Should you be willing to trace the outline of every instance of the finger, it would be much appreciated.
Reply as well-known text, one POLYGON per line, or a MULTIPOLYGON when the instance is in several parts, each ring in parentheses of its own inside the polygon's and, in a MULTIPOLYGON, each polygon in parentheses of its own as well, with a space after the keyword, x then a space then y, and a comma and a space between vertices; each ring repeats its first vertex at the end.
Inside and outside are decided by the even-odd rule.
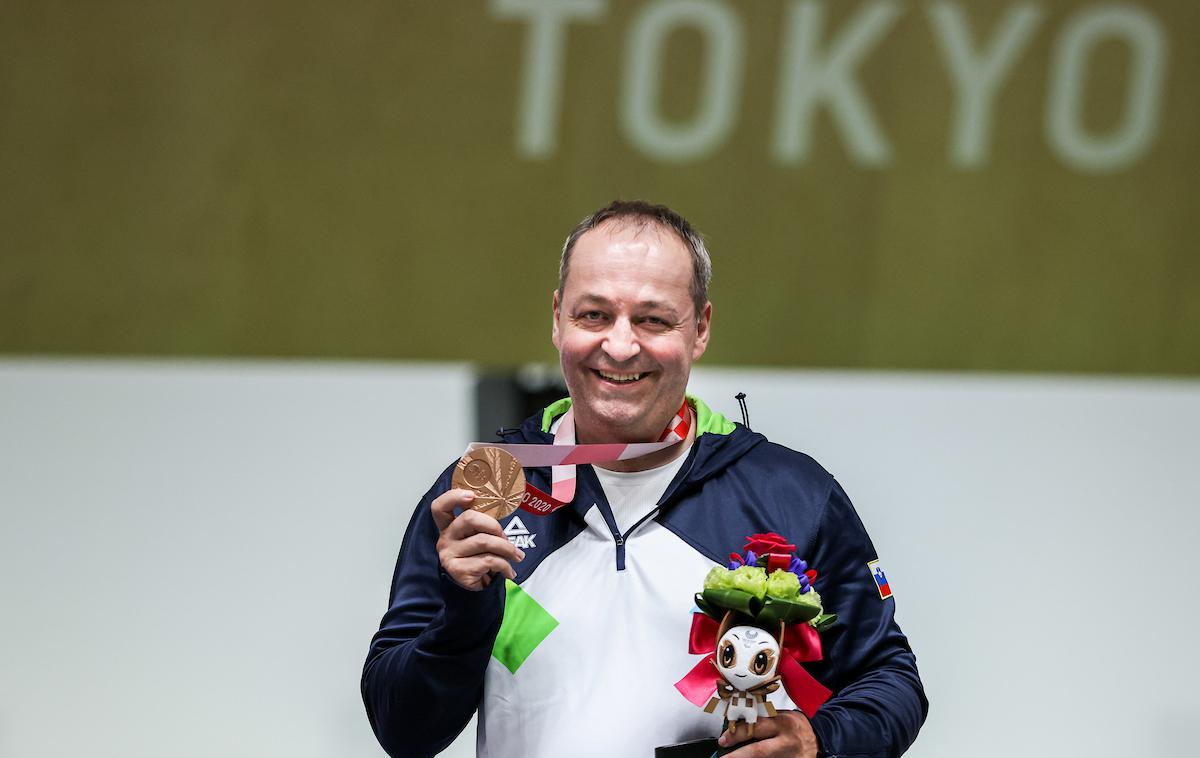
MULTIPOLYGON (((775 718, 761 716, 755 725, 753 735, 754 739, 764 739, 774 737, 781 733, 780 724, 775 718)), ((739 732, 742 736, 747 736, 749 730, 743 725, 739 732)))
MULTIPOLYGON (((730 728, 723 732, 718 741, 721 746, 725 747, 751 741, 750 730, 745 722, 730 723, 730 728)), ((779 724, 772 717, 760 717, 754 726, 753 739, 757 740, 774 737, 780 734, 779 724)))
POLYGON ((472 510, 465 510, 446 527, 442 533, 444 537, 456 541, 463 540, 475 534, 481 533, 488 534, 507 540, 499 523, 495 518, 472 510))
MULTIPOLYGON (((744 740, 745 736, 739 737, 739 732, 737 728, 737 722, 730 722, 725 729, 719 736, 718 743, 721 747, 727 747, 738 744, 744 740)), ((740 734, 745 735, 744 729, 740 734)))
POLYGON ((470 589, 486 586, 490 581, 489 576, 494 573, 510 579, 516 579, 516 572, 507 560, 493 555, 478 555, 470 557, 453 559, 444 564, 446 572, 459 584, 470 589))
MULTIPOLYGON (((770 744, 778 740, 766 740, 748 743, 726 754, 725 758, 766 758, 769 756, 787 756, 791 758, 791 753, 781 752, 777 749, 782 746, 770 744)), ((757 727, 755 731, 757 738, 757 727)), ((739 730, 739 732, 744 732, 744 730, 739 730)))
POLYGON ((508 580, 516 580, 516 571, 510 562, 502 558, 494 556, 488 556, 484 558, 490 572, 498 573, 504 575, 508 580))
POLYGON ((524 557, 524 552, 518 548, 506 538, 484 533, 477 533, 460 540, 447 539, 438 541, 446 543, 438 547, 443 559, 467 557, 483 554, 491 554, 498 555, 510 561, 520 562, 524 557))
POLYGON ((439 531, 444 531, 455 519, 454 508, 461 508, 465 511, 469 508, 475 497, 473 492, 463 489, 451 489, 435 498, 430 505, 432 515, 439 531))
MULTIPOLYGON (((749 742, 728 753, 725 758, 796 758, 796 744, 779 736, 760 738, 758 727, 762 722, 755 726, 754 735, 754 741, 749 742)), ((743 727, 738 730, 739 734, 745 736, 748 730, 743 727)))
MULTIPOLYGON (((726 758, 764 758, 768 756, 783 756, 808 758, 817 754, 817 744, 807 719, 800 711, 780 711, 776 717, 761 717, 754 728, 754 742, 750 742, 729 753, 726 758)), ((748 741, 748 731, 742 723, 737 731, 738 739, 730 744, 740 744, 748 741)))
POLYGON ((737 722, 731 722, 728 727, 720 736, 717 743, 723 747, 727 747, 739 744, 749 739, 748 730, 744 728, 739 730, 737 722))
MULTIPOLYGON (((779 710, 774 717, 761 718, 759 722, 764 728, 764 736, 786 735, 795 735, 811 733, 811 727, 807 718, 801 710, 779 710)), ((759 730, 756 728, 756 737, 759 730)))

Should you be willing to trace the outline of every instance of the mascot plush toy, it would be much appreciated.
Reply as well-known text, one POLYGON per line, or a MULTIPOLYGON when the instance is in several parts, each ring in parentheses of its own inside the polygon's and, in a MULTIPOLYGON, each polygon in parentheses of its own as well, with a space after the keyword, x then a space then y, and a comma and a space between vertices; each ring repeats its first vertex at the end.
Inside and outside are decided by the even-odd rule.
POLYGON ((775 707, 765 696, 779 688, 779 677, 776 672, 780 651, 779 637, 783 628, 773 634, 754 626, 736 626, 719 631, 716 651, 715 664, 721 678, 717 686, 717 696, 710 699, 704 710, 711 713, 723 702, 725 722, 735 730, 738 722, 746 722, 751 738, 759 716, 775 716, 775 707))
POLYGON ((707 655, 675 687, 688 699, 711 713, 721 707, 725 728, 734 733, 744 723, 750 737, 759 718, 777 714, 767 695, 782 687, 798 708, 810 717, 832 694, 803 668, 800 663, 822 659, 819 632, 835 624, 837 616, 824 613, 820 597, 812 585, 818 573, 794 555, 794 546, 778 535, 769 533, 748 536, 743 554, 731 553, 728 567, 715 566, 705 579, 703 591, 694 596, 699 611, 694 615, 689 644, 691 653, 707 655))

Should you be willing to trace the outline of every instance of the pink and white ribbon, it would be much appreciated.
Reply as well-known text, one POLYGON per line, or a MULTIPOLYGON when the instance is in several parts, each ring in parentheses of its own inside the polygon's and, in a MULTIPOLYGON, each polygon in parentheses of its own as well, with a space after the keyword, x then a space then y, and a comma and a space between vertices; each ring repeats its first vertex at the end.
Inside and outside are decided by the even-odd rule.
POLYGON ((560 422, 552 445, 528 444, 504 444, 473 442, 468 445, 466 453, 484 447, 496 447, 512 454, 524 468, 552 466, 552 492, 548 494, 527 482, 521 508, 539 515, 549 514, 574 500, 576 485, 576 465, 603 463, 636 458, 665 449, 686 439, 690 430, 690 411, 686 399, 656 443, 622 443, 576 444, 573 408, 567 410, 560 422))

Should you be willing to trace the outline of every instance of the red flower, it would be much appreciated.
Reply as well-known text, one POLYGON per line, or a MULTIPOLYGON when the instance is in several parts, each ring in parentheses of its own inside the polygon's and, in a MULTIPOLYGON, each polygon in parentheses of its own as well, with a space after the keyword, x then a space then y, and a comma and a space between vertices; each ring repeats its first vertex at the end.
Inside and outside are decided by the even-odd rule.
POLYGON ((772 532, 748 535, 744 550, 753 551, 757 556, 771 553, 791 556, 795 551, 795 545, 787 542, 785 538, 772 532))

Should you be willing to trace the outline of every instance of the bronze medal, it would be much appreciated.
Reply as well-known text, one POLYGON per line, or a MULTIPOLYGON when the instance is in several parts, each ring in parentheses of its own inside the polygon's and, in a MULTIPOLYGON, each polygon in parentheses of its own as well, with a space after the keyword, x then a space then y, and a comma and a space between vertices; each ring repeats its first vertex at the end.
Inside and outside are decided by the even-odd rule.
POLYGON ((525 492, 525 477, 522 467, 511 454, 497 447, 482 447, 468 453, 461 458, 452 473, 452 485, 456 488, 466 489, 475 493, 476 497, 472 509, 493 517, 498 520, 511 514, 519 507, 525 492))

